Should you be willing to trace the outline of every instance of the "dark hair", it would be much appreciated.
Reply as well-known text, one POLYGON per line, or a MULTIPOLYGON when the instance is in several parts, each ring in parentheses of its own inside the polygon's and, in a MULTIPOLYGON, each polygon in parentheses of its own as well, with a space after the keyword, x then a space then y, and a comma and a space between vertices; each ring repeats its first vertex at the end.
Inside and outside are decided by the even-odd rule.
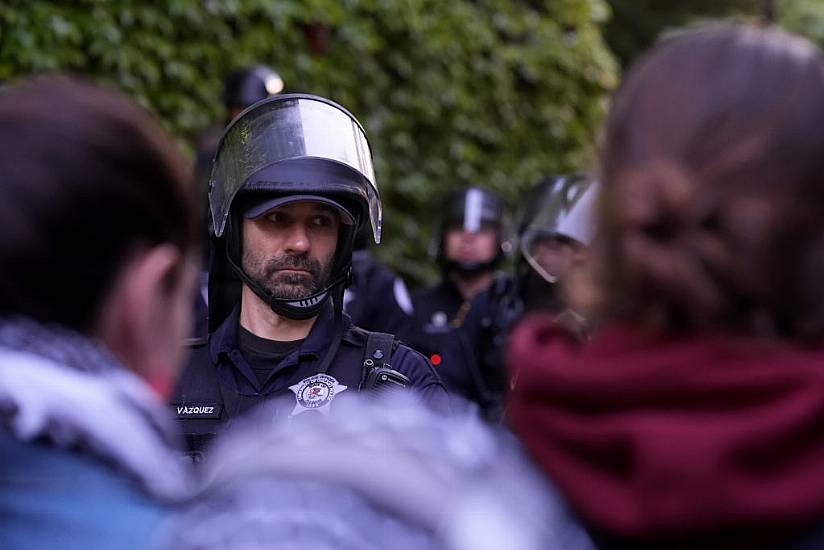
POLYGON ((137 247, 171 242, 185 254, 197 252, 201 230, 200 207, 187 162, 180 157, 174 144, 148 113, 120 94, 86 82, 58 77, 43 77, 1 90, 0 95, 0 283, 0 315, 25 315, 41 322, 57 323, 85 332, 92 330, 102 302, 124 263, 137 247))
POLYGON ((816 338, 824 335, 824 125, 824 62, 820 53, 811 43, 773 28, 717 25, 686 31, 663 42, 633 68, 617 94, 606 128, 601 167, 604 189, 600 219, 602 239, 595 255, 595 305, 603 317, 650 325, 670 331, 729 330, 746 333, 766 333, 795 338, 816 338))

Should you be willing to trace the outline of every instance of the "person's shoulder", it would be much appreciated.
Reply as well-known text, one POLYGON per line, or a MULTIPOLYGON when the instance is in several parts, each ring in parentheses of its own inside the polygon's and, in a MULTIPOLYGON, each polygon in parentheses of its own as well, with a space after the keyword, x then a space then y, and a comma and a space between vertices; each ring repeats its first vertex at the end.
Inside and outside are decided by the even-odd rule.
POLYGON ((427 319, 436 311, 457 309, 462 301, 457 291, 452 289, 448 283, 442 281, 437 284, 416 289, 411 294, 411 301, 413 305, 415 313, 424 319, 427 319))
POLYGON ((493 279, 488 288, 478 293, 471 301, 471 303, 479 305, 496 303, 515 290, 515 281, 513 277, 505 274, 500 274, 493 279))
POLYGON ((376 285, 387 286, 391 286, 397 276, 391 269, 371 256, 367 251, 357 251, 353 257, 353 264, 354 278, 358 286, 372 288, 376 285))
POLYGON ((0 497, 0 515, 7 517, 39 517, 37 530, 26 529, 26 525, 8 521, 0 529, 0 537, 8 547, 49 548, 59 545, 64 549, 85 548, 147 548, 159 533, 159 528, 170 512, 168 506, 140 489, 137 484, 104 461, 81 453, 44 444, 18 441, 7 433, 0 435, 0 454, 3 458, 4 469, 20 482, 16 487, 8 487, 0 497))
POLYGON ((395 370, 408 377, 412 387, 422 388, 427 387, 437 387, 445 391, 443 384, 437 372, 430 362, 424 355, 401 342, 396 340, 396 344, 391 357, 391 367, 395 370))
POLYGON ((412 363, 425 363, 428 367, 429 361, 425 356, 402 341, 396 338, 393 348, 393 359, 397 357, 405 361, 412 363))
POLYGON ((385 334, 392 337, 391 344, 391 353, 389 362, 392 368, 406 374, 403 370, 408 370, 412 371, 422 369, 429 370, 433 369, 426 357, 413 349, 401 341, 397 335, 389 333, 381 333, 365 330, 352 324, 347 331, 345 339, 350 345, 365 352, 370 335, 385 334))
POLYGON ((506 275, 502 275, 495 278, 489 287, 475 295, 469 302, 469 307, 463 325, 465 326, 475 323, 485 324, 484 318, 494 315, 498 308, 507 296, 513 292, 515 286, 514 279, 506 275))
POLYGON ((193 370, 200 371, 206 368, 214 365, 211 350, 211 340, 207 337, 193 344, 188 345, 189 355, 184 367, 183 374, 193 370))

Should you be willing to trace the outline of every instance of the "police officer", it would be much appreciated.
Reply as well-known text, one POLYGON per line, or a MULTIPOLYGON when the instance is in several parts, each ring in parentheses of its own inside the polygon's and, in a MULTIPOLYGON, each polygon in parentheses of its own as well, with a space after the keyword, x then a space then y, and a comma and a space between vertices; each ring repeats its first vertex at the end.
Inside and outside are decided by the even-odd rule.
POLYGON ((429 356, 433 364, 439 365, 442 361, 443 349, 450 332, 461 324, 469 307, 469 301, 480 292, 486 290, 492 282, 497 268, 509 250, 509 242, 505 240, 507 209, 503 197, 489 189, 474 186, 452 190, 446 195, 442 215, 430 251, 433 258, 441 267, 442 277, 438 284, 414 292, 412 298, 414 313, 414 332, 410 339, 411 346, 429 356))
POLYGON ((350 276, 353 241, 358 228, 370 222, 375 242, 380 240, 381 204, 373 173, 371 152, 361 124, 347 111, 332 101, 315 96, 295 94, 274 97, 254 104, 229 124, 219 146, 211 176, 210 204, 215 237, 225 254, 215 256, 217 269, 227 269, 236 276, 239 300, 231 311, 220 311, 218 305, 227 302, 210 298, 210 319, 221 323, 204 344, 197 346, 175 392, 173 403, 191 452, 198 454, 209 439, 254 405, 264 404, 273 419, 288 419, 310 411, 329 412, 338 396, 364 389, 377 390, 393 387, 410 387, 418 391, 425 402, 441 410, 448 409, 446 391, 426 358, 399 343, 391 335, 370 333, 354 327, 342 308, 342 296, 350 276))
POLYGON ((489 289, 476 296, 471 302, 464 323, 451 336, 447 343, 443 366, 439 371, 450 392, 477 403, 487 420, 499 422, 503 414, 503 400, 505 389, 512 381, 505 377, 504 358, 506 336, 517 319, 527 312, 544 311, 552 313, 579 338, 586 338, 586 320, 566 307, 557 284, 564 279, 577 257, 583 254, 595 235, 594 212, 598 185, 588 174, 574 174, 565 176, 549 176, 538 181, 526 196, 518 216, 516 270, 514 277, 497 278, 489 289))

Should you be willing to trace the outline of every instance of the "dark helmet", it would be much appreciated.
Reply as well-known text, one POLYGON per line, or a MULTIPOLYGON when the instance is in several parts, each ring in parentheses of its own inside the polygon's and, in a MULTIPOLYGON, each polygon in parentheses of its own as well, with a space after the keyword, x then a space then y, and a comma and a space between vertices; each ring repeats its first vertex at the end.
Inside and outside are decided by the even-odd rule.
POLYGON ((249 67, 240 68, 233 71, 225 78, 223 101, 227 109, 237 108, 243 109, 259 101, 280 93, 284 87, 284 83, 278 73, 265 65, 256 65, 249 67))
POLYGON ((380 242, 381 202, 373 171, 371 151, 362 126, 346 109, 328 99, 304 94, 289 94, 270 98, 247 108, 229 124, 220 142, 211 173, 209 198, 214 234, 218 238, 225 235, 229 265, 242 281, 277 313, 293 319, 309 318, 317 314, 331 293, 341 293, 348 282, 354 238, 359 228, 370 223, 375 242, 380 242), (242 217, 254 217, 277 205, 299 200, 321 200, 339 209, 343 220, 330 279, 323 288, 311 296, 299 300, 276 298, 250 278, 241 267, 242 217))
POLYGON ((505 240, 508 218, 506 201, 501 195, 491 190, 475 186, 451 190, 444 199, 442 215, 429 252, 446 272, 457 271, 468 273, 475 273, 494 269, 509 251, 509 242, 505 240), (445 239, 448 231, 455 228, 475 233, 483 228, 493 228, 497 234, 497 254, 488 262, 457 262, 446 258, 445 239))
POLYGON ((584 246, 588 246, 594 237, 596 228, 595 215, 595 207, 600 185, 590 175, 577 173, 563 176, 548 176, 538 181, 525 196, 521 212, 518 218, 518 268, 522 271, 528 266, 549 283, 554 283, 558 279, 559 273, 550 273, 536 258, 536 247, 542 241, 552 239, 584 246))

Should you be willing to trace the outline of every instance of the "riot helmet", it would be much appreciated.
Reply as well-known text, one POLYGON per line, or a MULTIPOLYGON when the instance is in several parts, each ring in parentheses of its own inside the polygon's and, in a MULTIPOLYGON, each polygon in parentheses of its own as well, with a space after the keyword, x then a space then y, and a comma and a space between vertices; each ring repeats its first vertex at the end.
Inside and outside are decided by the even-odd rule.
POLYGON ((241 110, 259 101, 280 93, 284 87, 284 82, 278 73, 265 65, 255 65, 253 66, 240 68, 233 71, 225 78, 223 100, 226 107, 230 112, 234 109, 241 110))
POLYGON ((430 254, 442 267, 446 273, 453 272, 468 274, 478 273, 494 269, 509 251, 509 243, 505 238, 508 220, 506 200, 493 190, 475 186, 451 190, 444 199, 442 215, 430 249, 430 254), (495 249, 488 259, 462 259, 450 258, 447 249, 447 238, 449 231, 458 229, 472 234, 492 229, 495 233, 495 249))
POLYGON ((381 205, 373 170, 371 152, 363 127, 346 109, 327 99, 305 94, 288 94, 263 100, 246 109, 228 125, 220 142, 211 173, 209 199, 215 237, 225 238, 228 264, 242 282, 278 314, 295 319, 304 319, 316 316, 331 294, 339 310, 343 291, 349 280, 354 239, 359 228, 369 223, 375 243, 380 241, 381 205), (314 294, 298 299, 277 297, 252 279, 242 266, 242 223, 244 218, 255 218, 278 206, 305 200, 323 202, 339 210, 341 221, 336 250, 329 279, 314 294))
POLYGON ((560 249, 576 249, 590 244, 595 234, 595 206, 599 184, 587 174, 572 174, 563 176, 548 176, 537 182, 526 195, 518 223, 519 270, 530 268, 548 283, 554 283, 562 276, 569 258, 560 253, 560 249))

